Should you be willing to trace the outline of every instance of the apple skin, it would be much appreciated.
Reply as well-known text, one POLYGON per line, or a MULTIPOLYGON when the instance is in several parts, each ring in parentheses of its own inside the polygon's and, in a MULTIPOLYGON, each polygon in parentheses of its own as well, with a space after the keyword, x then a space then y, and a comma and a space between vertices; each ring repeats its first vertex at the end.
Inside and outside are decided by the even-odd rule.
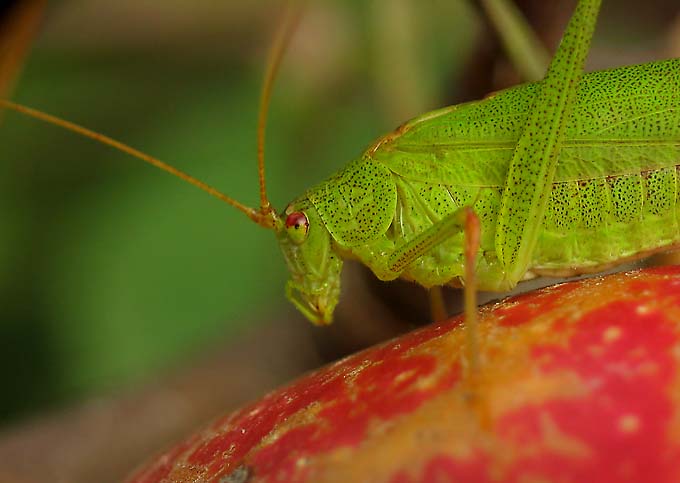
POLYGON ((129 479, 129 483, 378 482, 401 483, 432 482, 656 482, 680 482, 680 267, 662 267, 561 284, 480 308, 481 372, 473 379, 464 370, 465 334, 461 316, 423 328, 326 366, 217 421, 148 464, 129 479))

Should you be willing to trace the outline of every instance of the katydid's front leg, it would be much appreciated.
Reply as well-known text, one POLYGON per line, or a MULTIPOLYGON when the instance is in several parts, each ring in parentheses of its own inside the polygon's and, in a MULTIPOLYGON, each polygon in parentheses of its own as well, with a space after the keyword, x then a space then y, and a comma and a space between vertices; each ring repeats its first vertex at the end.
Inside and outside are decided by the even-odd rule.
POLYGON ((566 30, 558 49, 541 84, 528 117, 526 125, 518 141, 508 170, 495 231, 495 249, 509 285, 515 285, 523 278, 531 261, 546 208, 567 123, 570 117, 596 22, 601 0, 580 0, 566 30))
MULTIPOLYGON (((464 314, 467 333, 467 368, 473 376, 479 368, 478 351, 476 289, 477 285, 476 281, 475 260, 479 252, 480 240, 480 225, 479 220, 471 207, 464 207, 455 211, 426 230, 408 242, 396 248, 388 260, 388 269, 399 273, 416 260, 433 248, 462 231, 464 235, 465 280, 464 293, 464 314)), ((433 308, 433 316, 438 317, 437 311, 433 308)))
POLYGON ((433 248, 463 231, 467 214, 472 209, 467 207, 458 209, 446 217, 440 220, 407 242, 397 246, 394 251, 389 257, 387 265, 388 269, 396 274, 400 274, 409 265, 428 252, 433 248))

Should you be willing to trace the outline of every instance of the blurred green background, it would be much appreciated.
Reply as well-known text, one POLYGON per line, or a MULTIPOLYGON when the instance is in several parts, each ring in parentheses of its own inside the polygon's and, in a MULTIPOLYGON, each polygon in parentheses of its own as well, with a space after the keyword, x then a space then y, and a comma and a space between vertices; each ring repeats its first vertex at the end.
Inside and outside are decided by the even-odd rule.
MULTIPOLYGON (((249 222, 243 215, 182 182, 102 145, 9 112, 0 125, 0 344, 0 424, 91 395, 124 387, 184 362, 218 340, 228 340, 249 325, 291 316, 308 323, 284 301, 285 268, 272 235, 249 222)), ((255 138, 259 90, 267 52, 281 9, 280 2, 269 0, 194 0, 73 0, 50 3, 40 34, 15 91, 16 100, 117 138, 184 170, 249 205, 258 203, 255 138)), ((488 37, 469 2, 461 0, 311 0, 288 52, 275 88, 267 138, 267 178, 271 201, 278 208, 358 155, 373 140, 416 114, 466 98, 460 89, 482 95, 491 89, 478 82, 493 76, 489 86, 508 82, 507 69, 487 66, 475 76, 466 71, 473 52, 484 54, 488 37)), ((679 11, 673 0, 655 0, 642 7, 624 0, 606 3, 590 68, 634 63, 673 54, 664 49, 674 35, 667 25, 679 11)), ((564 24, 558 18, 547 37, 556 41, 564 24)), ((552 2, 524 1, 541 7, 552 2)))
MULTIPOLYGON (((216 339, 228 338, 246 325, 294 313, 284 299, 285 268, 272 235, 249 222, 243 215, 178 180, 101 145, 10 112, 4 116, 0 130, 0 375, 4 389, 0 402, 0 424, 98 392, 111 390, 183 361, 216 339)), ((255 155, 255 136, 259 89, 267 51, 281 7, 274 1, 70 1, 50 4, 41 31, 15 91, 16 100, 112 136, 175 165, 245 203, 256 205, 258 198, 255 155)), ((290 200, 362 152, 371 141, 422 110, 441 106, 476 24, 466 3, 431 0, 417 6, 412 2, 311 1, 289 51, 275 89, 267 140, 267 179, 271 200, 279 210, 290 200)))

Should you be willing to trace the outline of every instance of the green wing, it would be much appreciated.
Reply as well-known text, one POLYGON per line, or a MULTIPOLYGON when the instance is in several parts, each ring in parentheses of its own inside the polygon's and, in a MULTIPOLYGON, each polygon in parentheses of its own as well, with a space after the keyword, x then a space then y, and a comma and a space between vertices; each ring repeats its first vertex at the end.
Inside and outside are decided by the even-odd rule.
MULTIPOLYGON (((680 58, 590 73, 584 76, 578 88, 574 110, 568 123, 553 182, 584 180, 638 173, 680 164, 680 58)), ((371 156, 395 173, 405 178, 434 184, 443 183, 452 186, 477 187, 504 187, 508 168, 515 146, 527 119, 538 85, 534 83, 515 87, 495 94, 486 100, 449 107, 417 118, 409 123, 402 135, 383 145, 371 156)))

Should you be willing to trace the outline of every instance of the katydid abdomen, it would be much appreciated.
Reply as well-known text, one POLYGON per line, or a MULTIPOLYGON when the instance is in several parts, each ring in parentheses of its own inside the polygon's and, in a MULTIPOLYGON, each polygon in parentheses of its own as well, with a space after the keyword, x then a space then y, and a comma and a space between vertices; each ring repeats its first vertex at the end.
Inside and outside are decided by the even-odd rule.
MULTIPOLYGON (((587 74, 581 81, 574 110, 567 127, 566 139, 561 151, 546 213, 526 278, 539 274, 567 275, 588 272, 680 242, 677 167, 680 162, 680 60, 676 59, 587 74)), ((341 232, 335 229, 338 213, 327 213, 323 184, 308 192, 340 250, 361 259, 382 279, 394 278, 395 274, 385 268, 384 257, 400 243, 410 240, 462 206, 473 206, 481 221, 481 250, 477 261, 480 289, 506 290, 516 283, 507 279, 495 255, 494 237, 499 203, 512 153, 526 121, 537 84, 527 84, 498 93, 482 101, 442 109, 418 117, 376 143, 363 157, 330 180, 335 187, 346 185, 346 192, 372 193, 363 204, 370 216, 362 221, 348 215, 341 232), (383 178, 363 183, 363 178, 383 178), (356 235, 349 232, 354 220, 356 235)), ((426 286, 458 283, 464 269, 462 233, 438 245, 398 275, 426 286)), ((336 209, 344 204, 335 194, 336 209)))

